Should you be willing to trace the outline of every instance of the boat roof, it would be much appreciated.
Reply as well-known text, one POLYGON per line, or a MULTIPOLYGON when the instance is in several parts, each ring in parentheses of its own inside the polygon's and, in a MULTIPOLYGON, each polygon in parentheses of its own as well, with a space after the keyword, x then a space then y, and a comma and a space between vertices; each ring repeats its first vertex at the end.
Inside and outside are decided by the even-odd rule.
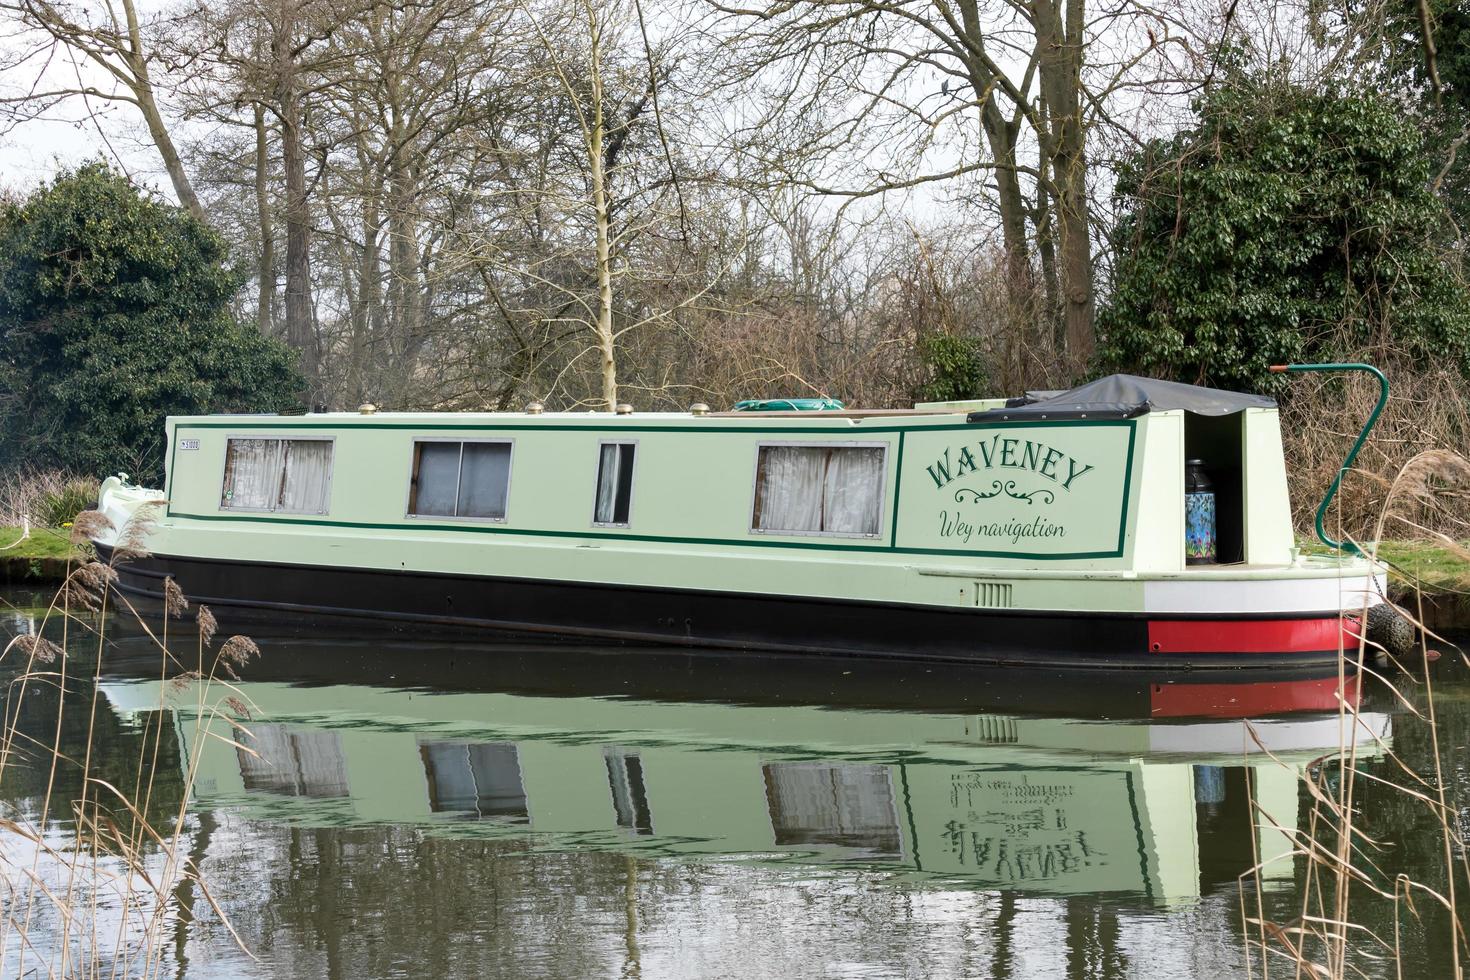
POLYGON ((1276 408, 1276 401, 1267 397, 1116 373, 1063 392, 1031 391, 1022 397, 922 403, 911 408, 766 411, 667 411, 616 413, 592 410, 559 412, 500 411, 482 412, 442 411, 387 412, 375 410, 277 414, 225 414, 169 417, 172 424, 212 427, 235 425, 294 423, 307 427, 366 425, 431 426, 452 420, 456 427, 495 426, 524 420, 543 425, 583 425, 592 426, 682 423, 692 425, 712 424, 780 428, 827 423, 834 429, 887 420, 909 424, 1010 421, 1059 421, 1092 418, 1131 418, 1154 411, 1182 410, 1201 415, 1218 416, 1233 414, 1251 408, 1276 408))
POLYGON ((638 412, 617 414, 605 411, 557 412, 460 412, 456 411, 396 412, 334 412, 299 414, 222 414, 199 416, 170 416, 171 425, 214 428, 236 426, 244 430, 254 425, 298 425, 305 428, 446 426, 470 428, 516 425, 605 428, 678 425, 773 429, 823 427, 838 429, 890 422, 903 425, 964 422, 964 410, 887 409, 883 410, 850 410, 692 413, 685 411, 638 412))
POLYGON ((1181 410, 1204 416, 1226 416, 1254 408, 1276 408, 1276 401, 1269 397, 1124 374, 1113 374, 1063 392, 1035 392, 1001 407, 968 413, 967 420, 971 422, 1022 420, 1054 420, 1096 418, 1132 418, 1153 411, 1181 410))

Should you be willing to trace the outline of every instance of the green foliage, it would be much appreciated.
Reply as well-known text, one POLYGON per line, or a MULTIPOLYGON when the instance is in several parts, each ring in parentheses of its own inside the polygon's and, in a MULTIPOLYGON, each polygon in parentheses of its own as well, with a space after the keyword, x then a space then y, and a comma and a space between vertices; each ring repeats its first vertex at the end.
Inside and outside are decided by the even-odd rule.
POLYGON ((1369 351, 1470 370, 1470 310, 1465 292, 1442 259, 1437 241, 1445 211, 1429 189, 1430 165, 1420 134, 1398 107, 1378 96, 1263 85, 1236 77, 1197 105, 1198 125, 1166 141, 1156 141, 1123 165, 1116 191, 1121 215, 1112 239, 1117 259, 1113 291, 1099 318, 1103 367, 1260 390, 1275 387, 1267 366, 1290 361, 1333 359, 1369 351))
POLYGON ((60 484, 41 493, 37 498, 35 519, 47 527, 58 527, 73 521, 81 511, 96 506, 100 481, 90 477, 72 477, 60 484))
POLYGON ((302 386, 290 350, 234 319, 229 306, 244 278, 225 264, 227 249, 221 237, 182 210, 142 194, 126 178, 97 163, 63 173, 23 202, 0 207, 0 457, 9 466, 47 466, 96 475, 122 469, 151 481, 162 476, 164 415, 230 411, 274 411, 294 405, 302 386))
POLYGON ((921 337, 918 344, 918 351, 926 379, 916 391, 914 397, 919 401, 950 401, 982 397, 988 385, 988 372, 978 339, 955 334, 934 332, 921 337))

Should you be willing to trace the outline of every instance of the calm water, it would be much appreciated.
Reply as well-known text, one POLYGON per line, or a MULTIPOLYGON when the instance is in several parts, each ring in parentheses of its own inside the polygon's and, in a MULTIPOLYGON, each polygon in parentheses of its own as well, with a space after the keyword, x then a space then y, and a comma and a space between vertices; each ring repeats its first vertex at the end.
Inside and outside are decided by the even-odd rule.
MULTIPOLYGON (((1327 709, 1336 680, 1295 677, 1252 683, 884 665, 843 660, 740 658, 672 652, 452 644, 404 635, 276 637, 257 625, 263 655, 237 685, 253 716, 239 736, 202 704, 197 684, 161 696, 157 658, 135 628, 114 630, 96 684, 74 682, 64 700, 63 747, 80 756, 95 692, 96 768, 112 784, 134 788, 151 771, 150 814, 163 821, 185 794, 185 769, 197 767, 186 847, 254 959, 240 951, 194 887, 171 892, 160 975, 179 977, 1244 977, 1238 874, 1285 848, 1280 832, 1251 819, 1249 793, 1281 827, 1304 825, 1311 805, 1297 773, 1339 742, 1338 716, 1327 709)), ((1443 888, 1440 840, 1425 810, 1367 784, 1361 793, 1363 827, 1382 843, 1381 881, 1401 871, 1443 888)), ((1386 750, 1427 768, 1430 730, 1383 692, 1367 690, 1358 751, 1368 772, 1394 774, 1386 750)), ((1446 778, 1456 800, 1470 800, 1470 677, 1448 656, 1435 667, 1446 778)), ((1404 923, 1411 976, 1440 977, 1448 968, 1442 916, 1422 901, 1423 924, 1404 923)), ((11 702, 23 732, 50 742, 61 696, 39 684, 11 702)), ((44 790, 44 766, 9 768, 0 798, 32 815, 44 790)), ((1299 902, 1302 867, 1275 862, 1260 879, 1267 904, 1282 911, 1299 902)), ((5 631, 30 629, 29 596, 1 593, 5 631)), ((1363 920, 1392 935, 1392 910, 1363 898, 1363 920)), ((76 796, 80 785, 63 770, 54 796, 76 796)))

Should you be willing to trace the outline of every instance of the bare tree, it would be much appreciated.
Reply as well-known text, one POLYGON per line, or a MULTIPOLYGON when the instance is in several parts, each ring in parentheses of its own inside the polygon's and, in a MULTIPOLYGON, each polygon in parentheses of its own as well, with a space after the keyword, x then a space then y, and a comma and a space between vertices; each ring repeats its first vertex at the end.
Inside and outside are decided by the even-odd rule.
MULTIPOLYGON (((0 66, 9 79, 28 75, 21 94, 0 98, 0 105, 13 122, 38 117, 61 102, 79 99, 122 103, 134 106, 141 116, 181 204, 202 222, 206 217, 159 106, 152 69, 157 57, 145 39, 145 27, 133 0, 116 0, 101 6, 85 3, 65 3, 48 0, 0 0, 0 13, 12 21, 12 50, 0 66), (70 68, 70 78, 59 79, 70 68)), ((168 19, 160 18, 153 29, 166 31, 168 19)))
POLYGON ((749 66, 736 80, 775 93, 763 110, 742 128, 750 152, 772 161, 782 182, 793 182, 813 193, 852 202, 915 193, 939 193, 961 181, 983 178, 996 209, 1011 302, 1025 327, 1057 309, 1056 333, 1076 365, 1085 361, 1094 347, 1093 225, 1090 212, 1088 133, 1105 116, 1109 97, 1124 88, 1147 53, 1173 41, 1174 24, 1154 11, 1129 3, 1091 19, 1083 0, 1009 0, 989 7, 976 0, 776 0, 760 6, 733 6, 714 0, 732 28, 717 35, 736 63, 749 66), (1088 59, 1096 37, 1124 17, 1147 21, 1146 41, 1120 58, 1088 59), (1044 280, 1041 294, 1053 300, 1037 303, 1037 275, 1044 280))

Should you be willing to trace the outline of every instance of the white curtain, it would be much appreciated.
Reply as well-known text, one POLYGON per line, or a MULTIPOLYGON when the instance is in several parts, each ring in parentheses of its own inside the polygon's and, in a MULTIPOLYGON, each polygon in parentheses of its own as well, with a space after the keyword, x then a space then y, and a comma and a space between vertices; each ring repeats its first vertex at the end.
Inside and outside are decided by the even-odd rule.
POLYGON ((866 849, 881 853, 898 853, 901 848, 898 815, 888 766, 867 764, 796 762, 767 764, 763 766, 770 814, 777 844, 832 844, 866 849))
POLYGON ((275 508, 280 490, 285 447, 281 439, 229 439, 227 449, 226 473, 220 507, 227 509, 270 510, 275 508))
POLYGON ((418 453, 416 476, 417 481, 412 510, 413 514, 425 516, 454 516, 458 489, 461 442, 422 442, 417 445, 418 453))
POLYGON ((292 796, 306 796, 322 798, 340 798, 349 796, 345 757, 338 732, 291 728, 275 723, 251 724, 249 733, 240 733, 237 757, 245 788, 254 791, 263 791, 292 796))
POLYGON ((617 444, 603 444, 600 451, 595 514, 594 519, 596 523, 609 524, 614 522, 621 455, 617 444))
POLYGON ((822 531, 874 535, 878 533, 884 477, 883 468, 883 450, 876 448, 854 448, 831 449, 824 481, 824 517, 822 531))
POLYGON ((764 530, 809 532, 822 530, 822 492, 827 450, 819 447, 780 447, 768 446, 760 449, 757 495, 759 503, 755 526, 764 530))
POLYGON ((884 479, 883 452, 880 448, 796 447, 762 447, 758 475, 758 504, 755 526, 760 529, 800 532, 819 532, 876 535, 879 530, 884 479))
POLYGON ((464 443, 460 470, 457 516, 503 519, 506 513, 511 451, 510 444, 488 444, 464 443))
POLYGON ((286 444, 283 479, 278 511, 298 513, 326 513, 329 508, 328 496, 333 454, 333 443, 326 440, 289 440, 286 444))

